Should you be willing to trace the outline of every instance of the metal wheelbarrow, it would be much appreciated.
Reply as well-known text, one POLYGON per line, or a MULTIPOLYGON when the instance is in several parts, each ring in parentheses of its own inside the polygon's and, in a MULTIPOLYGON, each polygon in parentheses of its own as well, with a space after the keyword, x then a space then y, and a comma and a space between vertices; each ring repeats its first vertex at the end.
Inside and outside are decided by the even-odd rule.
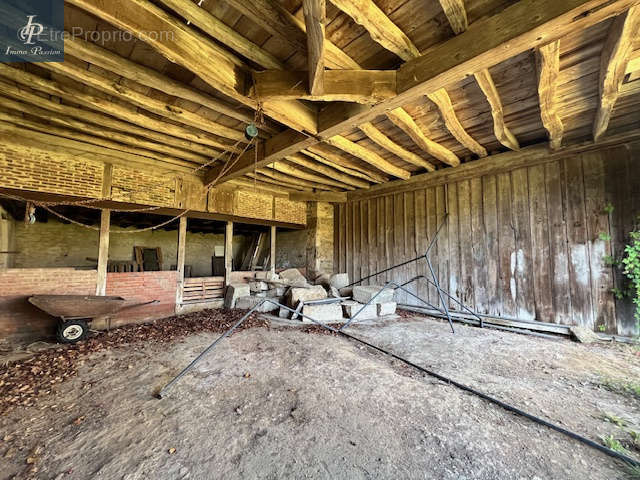
POLYGON ((72 295, 35 295, 28 298, 29 302, 46 313, 60 319, 55 335, 60 343, 76 343, 86 338, 89 329, 88 324, 95 319, 109 316, 126 309, 159 302, 156 300, 124 306, 126 299, 118 296, 94 296, 72 295))

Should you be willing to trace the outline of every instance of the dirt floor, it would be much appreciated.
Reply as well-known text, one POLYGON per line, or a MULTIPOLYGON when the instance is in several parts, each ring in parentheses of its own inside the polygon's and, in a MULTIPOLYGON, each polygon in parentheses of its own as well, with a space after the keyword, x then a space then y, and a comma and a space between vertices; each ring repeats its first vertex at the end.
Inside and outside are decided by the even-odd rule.
MULTIPOLYGON (((177 337, 171 342, 135 343, 91 350, 73 357, 79 371, 47 393, 34 397, 32 406, 9 408, 0 419, 0 478, 87 479, 266 479, 289 478, 365 479, 625 479, 624 467, 601 453, 432 378, 341 337, 308 333, 292 328, 253 327, 226 339, 161 401, 152 395, 218 335, 213 330, 177 337)), ((640 361, 639 348, 628 345, 584 345, 458 325, 454 336, 443 322, 411 318, 371 325, 355 325, 350 332, 425 366, 598 441, 610 434, 639 459, 638 445, 632 442, 640 428, 640 361)))

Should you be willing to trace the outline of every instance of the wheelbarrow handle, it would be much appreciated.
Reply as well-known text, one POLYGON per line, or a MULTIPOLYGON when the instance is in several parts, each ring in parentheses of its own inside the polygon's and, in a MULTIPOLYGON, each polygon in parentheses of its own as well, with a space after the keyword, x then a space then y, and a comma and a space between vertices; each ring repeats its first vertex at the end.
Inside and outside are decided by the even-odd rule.
POLYGON ((123 310, 141 306, 152 304, 159 303, 159 300, 155 299, 147 302, 138 303, 130 305, 125 306, 121 308, 118 312, 122 311, 123 310))

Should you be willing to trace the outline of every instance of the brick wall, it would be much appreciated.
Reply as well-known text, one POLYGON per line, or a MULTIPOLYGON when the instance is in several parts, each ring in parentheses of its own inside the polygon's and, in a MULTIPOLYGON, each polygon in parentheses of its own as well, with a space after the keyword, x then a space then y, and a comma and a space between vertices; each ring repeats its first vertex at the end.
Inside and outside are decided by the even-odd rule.
POLYGON ((19 340, 36 340, 48 337, 54 334, 57 320, 31 305, 27 300, 29 296, 37 294, 66 294, 95 295, 97 273, 94 269, 82 271, 69 268, 31 268, 29 269, 0 269, 0 339, 19 340))
MULTIPOLYGON (((155 319, 162 318, 174 315, 177 283, 177 273, 173 271, 164 271, 160 272, 107 273, 107 281, 106 294, 112 296, 121 296, 127 300, 127 305, 158 300, 158 303, 125 309, 111 319, 111 327, 135 323, 141 323, 155 319)), ((103 326, 96 323, 96 328, 103 326)))

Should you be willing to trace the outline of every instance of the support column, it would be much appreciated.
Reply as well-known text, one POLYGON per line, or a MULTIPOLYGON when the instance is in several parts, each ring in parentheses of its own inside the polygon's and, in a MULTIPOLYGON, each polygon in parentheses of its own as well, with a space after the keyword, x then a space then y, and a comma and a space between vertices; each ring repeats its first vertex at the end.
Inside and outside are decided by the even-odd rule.
POLYGON ((224 283, 227 287, 231 282, 232 263, 233 253, 233 222, 228 221, 226 225, 225 234, 225 249, 224 254, 225 272, 224 283))
POLYGON ((184 270, 186 250, 186 242, 187 220, 186 216, 182 216, 179 220, 178 240, 177 249, 177 280, 176 303, 178 305, 182 303, 184 282, 184 270))
POLYGON ((101 219, 99 239, 98 265, 97 268, 97 278, 96 295, 101 296, 106 296, 106 291, 107 271, 109 247, 110 209, 101 209, 101 219))
POLYGON ((270 232, 270 270, 272 274, 275 274, 276 262, 276 227, 271 225, 270 232))
POLYGON ((334 243, 333 230, 334 226, 333 213, 333 205, 323 202, 307 202, 307 233, 306 260, 307 276, 312 279, 323 273, 333 273, 333 255, 334 243))

